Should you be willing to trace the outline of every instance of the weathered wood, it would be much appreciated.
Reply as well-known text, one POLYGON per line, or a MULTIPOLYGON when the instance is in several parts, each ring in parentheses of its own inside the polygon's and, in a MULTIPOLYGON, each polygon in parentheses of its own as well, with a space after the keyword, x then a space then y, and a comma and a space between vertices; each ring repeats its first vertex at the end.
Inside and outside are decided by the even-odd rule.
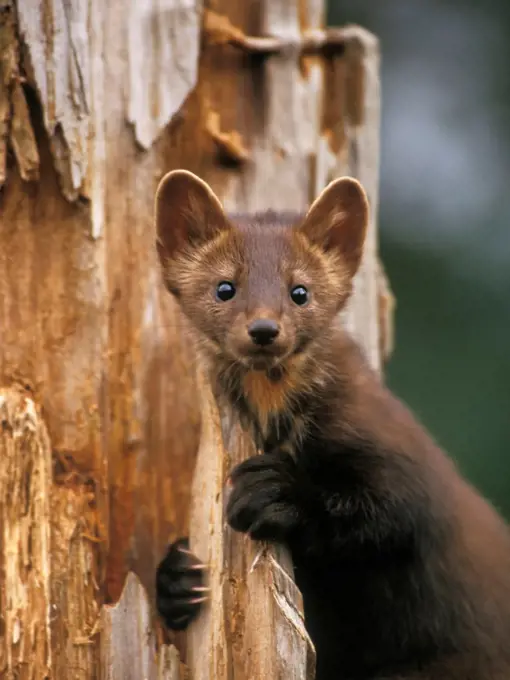
POLYGON ((20 44, 17 34, 18 30, 14 0, 1 0, 0 5, 0 189, 3 185, 7 175, 7 157, 10 149, 16 158, 21 176, 26 180, 37 179, 39 170, 39 158, 33 133, 29 118, 29 113, 22 86, 23 78, 20 66, 20 44))
POLYGON ((136 575, 129 572, 121 597, 115 606, 104 606, 101 616, 100 676, 102 680, 177 680, 181 679, 179 655, 175 647, 166 645, 161 646, 158 654, 156 648, 156 635, 152 625, 150 607, 146 592, 136 575))
MULTIPOLYGON (((197 391, 194 359, 185 322, 161 284, 154 248, 152 212, 155 187, 166 170, 185 166, 208 181, 229 209, 303 208, 331 176, 350 171, 367 184, 373 209, 377 202, 377 46, 368 34, 351 28, 342 53, 342 30, 321 34, 324 0, 215 1, 206 5, 243 35, 269 39, 274 47, 253 58, 248 47, 228 45, 200 28, 203 8, 201 0, 68 0, 0 0, 0 379, 7 429, 0 432, 2 505, 0 559, 6 577, 0 585, 1 610, 6 612, 0 666, 21 677, 78 678, 156 677, 175 680, 174 647, 156 645, 145 592, 151 600, 156 565, 168 541, 188 531, 189 501, 202 410, 204 424, 194 488, 192 539, 198 553, 212 562, 213 603, 191 630, 188 654, 195 680, 292 677, 303 680, 312 673, 313 654, 303 625, 299 592, 281 567, 287 557, 268 549, 257 561, 258 547, 223 526, 222 486, 229 466, 250 452, 250 445, 214 403, 206 386, 197 391)), ((366 283, 356 293, 369 355, 377 363, 372 266, 366 263, 366 283)), ((374 228, 370 259, 376 248, 374 228)))
POLYGON ((322 137, 319 148, 316 191, 326 182, 334 177, 345 174, 359 178, 366 190, 370 204, 370 221, 361 268, 355 279, 354 293, 342 320, 345 325, 363 347, 374 368, 380 368, 380 335, 378 313, 377 217, 378 205, 379 153, 380 103, 379 62, 379 50, 376 38, 364 29, 352 26, 344 29, 345 51, 341 58, 333 58, 327 62, 322 137))
POLYGON ((0 388, 0 571, 2 575, 2 587, 0 591, 0 608, 2 619, 2 634, 0 638, 0 666, 3 678, 44 678, 51 667, 50 627, 52 613, 50 594, 51 557, 50 538, 50 513, 49 490, 51 482, 51 450, 47 431, 33 400, 20 388, 0 388))
POLYGON ((200 42, 201 0, 166 0, 162 3, 154 0, 138 0, 132 4, 128 19, 129 98, 127 118, 133 125, 137 142, 145 149, 149 148, 181 106, 188 95, 196 84, 200 42), (171 72, 172 78, 167 77, 171 72))
POLYGON ((151 219, 154 190, 159 177, 169 166, 198 163, 208 156, 207 135, 199 90, 190 99, 181 126, 164 134, 175 110, 195 85, 199 36, 191 27, 199 22, 199 2, 126 4, 123 0, 36 3, 28 0, 0 1, 0 181, 4 181, 0 202, 0 384, 26 384, 43 411, 52 442, 54 481, 44 492, 50 506, 52 563, 48 574, 52 608, 48 655, 49 672, 56 678, 95 678, 98 662, 98 619, 102 603, 119 598, 129 569, 134 569, 152 596, 155 569, 168 540, 186 531, 192 468, 196 454, 199 419, 192 357, 176 310, 159 284, 151 219), (125 95, 139 88, 151 64, 128 57, 134 28, 141 31, 145 56, 150 52, 151 37, 159 36, 166 46, 155 61, 150 86, 140 92, 139 108, 134 111, 125 95), (139 149, 145 135, 160 139, 144 154, 139 149), (143 26, 135 27, 142 11, 143 26), (183 39, 190 57, 183 56, 183 39))
POLYGON ((76 680, 87 680, 94 676, 97 663, 97 635, 101 596, 99 589, 101 583, 97 553, 98 544, 101 540, 101 532, 97 524, 97 513, 95 495, 89 479, 73 472, 54 475, 54 483, 49 492, 51 503, 51 569, 50 573, 51 593, 51 640, 52 658, 51 677, 62 678, 71 673, 76 680))
POLYGON ((20 387, 0 388, 0 536, 2 570, 1 608, 4 625, 0 655, 2 671, 7 677, 34 678, 43 677, 66 678, 71 671, 77 680, 94 677, 96 663, 93 634, 99 611, 96 600, 97 578, 94 566, 94 552, 95 530, 89 525, 95 514, 91 506, 91 488, 74 476, 52 486, 52 461, 50 440, 38 407, 26 390, 20 387))
MULTIPOLYGON (((262 71, 246 75, 258 79, 259 92, 251 92, 245 84, 237 96, 248 97, 247 105, 257 109, 256 96, 262 96, 261 120, 255 128, 246 113, 230 123, 230 128, 241 130, 245 145, 250 149, 250 161, 221 194, 228 211, 254 211, 266 208, 281 209, 304 209, 312 198, 335 176, 346 174, 357 176, 366 186, 372 210, 365 258, 356 280, 354 296, 343 321, 362 343, 374 367, 380 367, 378 314, 377 209, 379 108, 378 47, 375 38, 361 29, 351 28, 344 30, 345 50, 328 61, 324 82, 322 62, 309 58, 300 65, 296 48, 269 57, 263 66, 251 64, 262 71), (329 100, 335 101, 337 108, 331 110, 329 100)), ((189 632, 189 664, 195 678, 220 680, 234 677, 238 680, 257 678, 314 678, 314 651, 303 624, 301 596, 292 579, 292 569, 284 550, 262 546, 227 529, 223 515, 224 482, 231 465, 255 453, 253 446, 229 412, 219 412, 206 383, 202 389, 202 434, 193 489, 191 534, 193 550, 210 564, 211 605, 189 632)), ((298 45, 304 19, 293 2, 266 2, 261 27, 263 33, 298 45)), ((233 16, 220 21, 215 14, 216 26, 234 32, 239 43, 247 26, 236 27, 233 16)), ((224 63, 235 62, 236 54, 224 52, 224 63)), ((221 41, 217 31, 214 37, 214 50, 221 41)), ((217 51, 209 58, 219 60, 217 51)))
POLYGON ((4 384, 18 383, 28 387, 43 410, 51 438, 56 485, 47 486, 43 492, 51 511, 51 560, 46 577, 51 582, 51 637, 48 641, 51 672, 60 677, 70 668, 76 669, 76 678, 90 678, 94 667, 94 639, 88 639, 102 600, 100 562, 106 547, 105 522, 105 457, 100 430, 104 417, 99 408, 103 384, 103 357, 106 351, 106 310, 100 264, 101 247, 91 240, 87 213, 79 206, 70 206, 60 195, 46 145, 40 142, 39 153, 44 168, 38 186, 25 187, 17 174, 11 172, 1 199, 0 296, 0 375, 4 384))

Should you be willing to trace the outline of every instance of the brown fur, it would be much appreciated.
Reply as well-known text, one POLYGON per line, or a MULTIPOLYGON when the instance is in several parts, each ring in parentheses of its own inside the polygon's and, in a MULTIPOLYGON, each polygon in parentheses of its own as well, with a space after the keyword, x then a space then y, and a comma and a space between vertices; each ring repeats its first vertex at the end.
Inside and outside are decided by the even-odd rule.
POLYGON ((293 371, 286 371, 281 378, 273 379, 264 372, 251 370, 247 372, 244 376, 242 384, 242 389, 250 405, 256 414, 263 430, 266 431, 271 415, 276 415, 289 409, 288 400, 293 393, 299 390, 300 385, 299 374, 295 375, 293 371))
POLYGON ((267 453, 241 464, 232 474, 234 486, 226 513, 230 525, 255 537, 288 542, 305 602, 306 621, 318 654, 317 679, 327 680, 503 680, 510 677, 510 533, 495 511, 464 479, 404 405, 393 396, 374 373, 353 341, 334 321, 351 292, 352 279, 359 265, 368 219, 367 200, 358 182, 340 179, 323 192, 305 217, 273 214, 225 217, 210 189, 185 172, 165 177, 158 192, 156 218, 165 281, 196 329, 198 345, 208 365, 213 386, 251 426, 257 445, 267 453), (268 348, 254 350, 248 331, 253 319, 270 319, 278 323, 279 335, 268 348), (236 296, 226 303, 214 299, 215 285, 225 279, 236 283, 236 296), (305 285, 311 294, 309 303, 301 308, 291 301, 289 291, 296 285, 305 285))

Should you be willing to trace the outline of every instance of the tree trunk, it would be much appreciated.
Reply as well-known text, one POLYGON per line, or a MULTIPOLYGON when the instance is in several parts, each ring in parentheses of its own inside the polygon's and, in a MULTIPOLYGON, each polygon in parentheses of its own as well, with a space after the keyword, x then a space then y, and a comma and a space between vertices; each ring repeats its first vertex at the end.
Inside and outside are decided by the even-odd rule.
MULTIPOLYGON (((361 179, 368 192, 372 213, 364 260, 355 283, 355 294, 342 320, 363 345, 374 367, 379 368, 382 360, 378 308, 379 300, 376 226, 378 178, 379 92, 379 62, 377 41, 363 29, 351 28, 329 33, 338 41, 328 60, 302 55, 307 36, 320 27, 320 15, 307 8, 308 16, 300 15, 297 4, 283 0, 272 0, 262 17, 263 32, 291 45, 255 63, 250 47, 258 44, 244 32, 253 29, 246 20, 237 31, 218 15, 209 13, 208 23, 225 37, 234 36, 243 57, 251 56, 250 69, 235 97, 229 96, 230 102, 244 96, 245 107, 264 117, 261 127, 251 127, 246 114, 236 117, 229 127, 240 132, 253 162, 231 180, 230 191, 223 196, 226 207, 243 213, 263 209, 305 209, 309 202, 334 176, 349 174, 361 179), (257 89, 251 90, 247 83, 256 82, 257 89)), ((218 413, 211 392, 204 383, 202 390, 203 427, 193 488, 191 536, 193 550, 211 565, 210 577, 213 596, 210 607, 191 629, 189 662, 195 678, 215 680, 265 678, 306 680, 314 677, 314 650, 304 627, 300 594, 293 581, 290 560, 282 549, 265 548, 227 529, 222 513, 224 481, 230 467, 254 452, 252 443, 227 413, 218 413)), ((223 56, 227 68, 234 68, 236 53, 228 52, 223 56)), ((204 59, 213 52, 212 47, 206 47, 204 59)))
POLYGON ((304 208, 326 181, 342 172, 358 176, 368 188, 373 217, 367 254, 347 321, 367 348, 374 365, 379 366, 380 346, 375 224, 378 154, 378 62, 376 41, 360 28, 321 31, 323 0, 269 0, 239 3, 217 0, 204 9, 200 0, 46 0, 0 0, 0 551, 2 626, 0 641, 0 677, 127 680, 184 678, 175 644, 184 652, 184 640, 162 632, 151 607, 155 569, 168 541, 189 530, 192 477, 199 448, 192 507, 192 541, 199 555, 212 561, 213 602, 189 632, 187 660, 196 679, 309 678, 314 657, 301 621, 299 592, 278 563, 286 557, 267 550, 254 565, 258 547, 224 529, 221 498, 224 476, 230 465, 250 452, 250 445, 218 411, 205 384, 196 376, 184 321, 161 284, 154 246, 153 201, 158 179, 171 168, 186 167, 207 180, 229 209, 304 208))

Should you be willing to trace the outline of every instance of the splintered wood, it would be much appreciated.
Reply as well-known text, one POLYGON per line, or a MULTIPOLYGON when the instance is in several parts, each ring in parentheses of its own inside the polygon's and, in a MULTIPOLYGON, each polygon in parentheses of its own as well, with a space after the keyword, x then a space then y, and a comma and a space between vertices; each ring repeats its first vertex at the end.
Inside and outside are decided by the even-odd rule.
POLYGON ((374 37, 359 28, 324 29, 325 0, 265 0, 261 2, 182 0, 0 0, 0 386, 0 602, 1 606, 0 677, 10 680, 182 680, 185 676, 176 648, 186 653, 187 675, 195 680, 312 680, 315 654, 304 625, 301 600, 286 551, 265 548, 229 531, 223 519, 224 480, 232 465, 254 452, 250 441, 217 405, 196 365, 185 321, 162 285, 154 246, 153 203, 157 184, 166 171, 183 166, 207 180, 229 211, 304 209, 328 181, 341 174, 353 174, 366 185, 372 210, 368 247, 346 322, 364 345, 375 367, 391 342, 391 295, 377 269, 377 213, 379 102, 378 44, 374 37), (192 547, 211 567, 212 602, 191 628, 187 641, 163 632, 153 608, 155 569, 169 541, 188 532, 191 517, 192 547))
POLYGON ((45 678, 51 669, 51 652, 50 639, 51 615, 50 576, 51 572, 50 519, 51 450, 47 432, 31 398, 18 389, 0 389, 0 571, 2 575, 2 585, 0 589, 0 606, 3 628, 0 640, 0 666, 3 677, 45 678))
POLYGON ((86 532, 88 496, 82 487, 66 488, 52 485, 52 452, 47 430, 33 399, 21 388, 0 388, 0 533, 2 585, 0 599, 4 627, 0 645, 0 661, 3 678, 66 678, 71 673, 76 680, 91 678, 96 664, 94 650, 95 635, 94 626, 99 613, 95 598, 97 586, 94 574, 94 556, 86 532))
POLYGON ((129 573, 120 600, 116 605, 103 607, 101 619, 101 643, 100 656, 101 672, 100 676, 102 680, 181 680, 181 673, 179 655, 175 647, 163 645, 158 656, 156 650, 156 637, 151 620, 150 606, 142 585, 134 573, 129 573))

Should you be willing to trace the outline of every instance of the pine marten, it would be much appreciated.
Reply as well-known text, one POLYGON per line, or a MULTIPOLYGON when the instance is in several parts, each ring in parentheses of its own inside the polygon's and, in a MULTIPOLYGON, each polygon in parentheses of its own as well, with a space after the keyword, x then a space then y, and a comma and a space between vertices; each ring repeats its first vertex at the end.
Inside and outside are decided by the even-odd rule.
MULTIPOLYGON (((193 326, 215 390, 250 425, 257 445, 264 451, 233 468, 226 513, 229 526, 254 538, 284 543, 290 551, 304 603, 305 622, 317 652, 316 680, 510 680, 510 532, 493 508, 460 476, 454 465, 401 402, 382 383, 352 339, 337 323, 337 315, 347 302, 362 255, 369 211, 366 194, 359 182, 349 176, 335 180, 317 198, 306 215, 272 213, 227 216, 211 188, 193 174, 181 170, 168 173, 160 183, 156 198, 157 246, 165 284, 193 326)), ((169 628, 185 629, 206 599, 202 567, 184 538, 172 545, 157 570, 157 605, 169 628)))

